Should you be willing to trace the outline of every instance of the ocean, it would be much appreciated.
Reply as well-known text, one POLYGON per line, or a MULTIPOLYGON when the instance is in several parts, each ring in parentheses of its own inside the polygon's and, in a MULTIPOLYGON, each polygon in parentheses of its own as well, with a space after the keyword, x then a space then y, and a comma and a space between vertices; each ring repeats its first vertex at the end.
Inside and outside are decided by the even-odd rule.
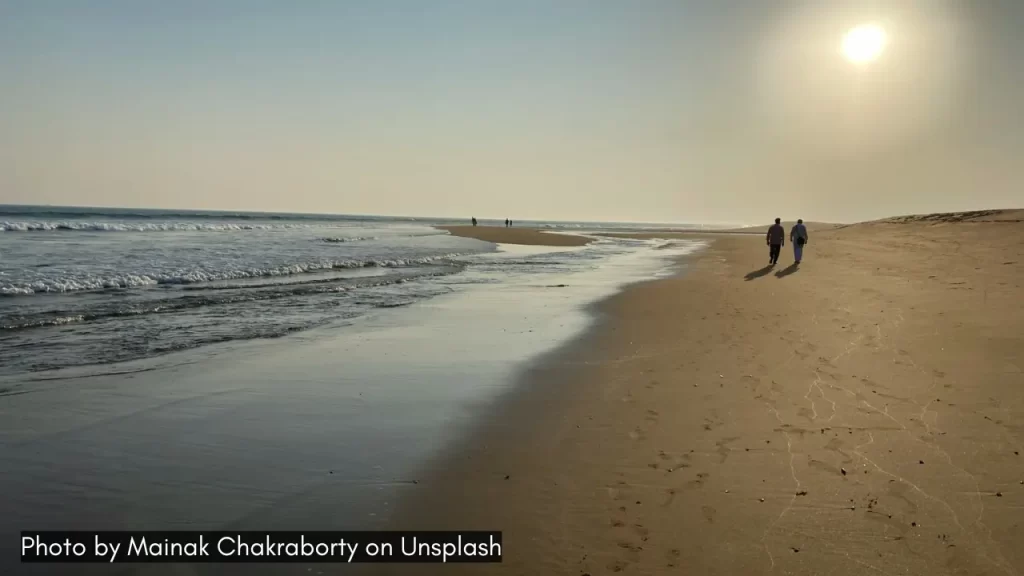
MULTIPOLYGON (((564 273, 597 265, 602 259, 633 248, 636 243, 606 241, 587 250, 564 250, 512 259, 497 255, 493 245, 449 235, 432 226, 465 222, 452 220, 319 215, 11 206, 0 206, 0 375, 115 363, 237 340, 277 337, 323 325, 340 326, 375 309, 407 306, 473 283, 501 282, 501 278, 521 274, 564 273)), ((521 225, 567 230, 649 228, 659 225, 527 222, 521 225)))
MULTIPOLYGON (((680 272, 679 257, 700 248, 701 242, 673 239, 632 240, 592 236, 595 231, 646 227, 634 224, 522 222, 564 233, 590 235, 596 241, 581 247, 510 246, 451 236, 434 226, 465 221, 333 216, 14 207, 0 209, 0 495, 0 574, 162 574, 160 564, 136 571, 111 566, 19 565, 16 546, 20 530, 382 530, 423 477, 500 405, 503 397, 520 386, 532 366, 585 332, 597 320, 589 306, 630 284, 680 272)), ((173 574, 280 574, 281 567, 207 566, 173 574)))

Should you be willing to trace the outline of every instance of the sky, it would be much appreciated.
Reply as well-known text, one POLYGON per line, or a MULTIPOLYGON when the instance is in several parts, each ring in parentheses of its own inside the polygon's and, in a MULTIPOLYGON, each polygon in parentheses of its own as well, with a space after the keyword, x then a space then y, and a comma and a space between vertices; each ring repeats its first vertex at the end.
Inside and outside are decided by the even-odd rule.
POLYGON ((0 0, 0 203, 539 219, 730 223, 767 221, 772 218, 849 222, 901 214, 1024 206, 1024 3, 1019 0, 826 1, 818 0, 466 0, 462 1, 234 0, 0 0), (888 40, 877 61, 854 65, 839 50, 846 31, 865 22, 881 26, 888 40))

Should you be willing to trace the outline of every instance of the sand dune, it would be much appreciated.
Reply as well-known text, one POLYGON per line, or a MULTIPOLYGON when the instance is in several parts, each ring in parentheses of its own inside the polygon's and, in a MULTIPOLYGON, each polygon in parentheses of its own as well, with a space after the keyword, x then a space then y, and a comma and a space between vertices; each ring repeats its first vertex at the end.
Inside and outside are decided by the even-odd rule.
POLYGON ((1024 221, 1024 210, 982 210, 975 211, 948 213, 936 213, 924 215, 913 215, 893 217, 877 221, 883 223, 939 223, 988 222, 1019 222, 1024 221))
MULTIPOLYGON (((500 565, 440 568, 436 573, 555 574, 1018 574, 1024 571, 1024 425, 1024 223, 920 219, 903 223, 854 225, 813 235, 801 267, 793 267, 788 249, 778 267, 766 267, 768 253, 759 237, 711 235, 713 246, 688 263, 685 275, 636 286, 601 304, 602 327, 525 373, 518 391, 494 408, 482 428, 419 482, 420 493, 399 507, 395 527, 505 530, 505 562, 500 565)), ((434 568, 391 567, 388 572, 430 574, 434 568)))

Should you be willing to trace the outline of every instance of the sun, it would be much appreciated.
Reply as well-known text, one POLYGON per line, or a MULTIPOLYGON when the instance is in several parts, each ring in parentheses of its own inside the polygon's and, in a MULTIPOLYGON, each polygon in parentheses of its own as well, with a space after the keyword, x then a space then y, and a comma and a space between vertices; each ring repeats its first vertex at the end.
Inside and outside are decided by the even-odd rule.
POLYGON ((847 32, 842 43, 842 52, 849 61, 856 64, 865 64, 876 60, 884 50, 886 43, 886 34, 882 28, 873 24, 866 24, 854 28, 847 32))

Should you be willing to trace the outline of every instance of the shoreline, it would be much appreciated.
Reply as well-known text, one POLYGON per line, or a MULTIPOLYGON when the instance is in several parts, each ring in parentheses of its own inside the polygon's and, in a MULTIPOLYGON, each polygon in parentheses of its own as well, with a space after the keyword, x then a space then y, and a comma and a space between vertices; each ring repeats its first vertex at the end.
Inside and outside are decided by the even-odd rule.
MULTIPOLYGON (((552 270, 505 270, 491 255, 479 269, 468 268, 459 288, 401 308, 384 308, 346 322, 295 333, 284 338, 217 345, 101 368, 70 369, 44 376, 0 378, 0 426, 0 455, 10 472, 0 476, 0 489, 21 496, 0 506, 3 557, 11 559, 18 529, 171 529, 185 525, 196 529, 354 530, 382 528, 402 494, 416 487, 418 469, 474 427, 483 408, 505 393, 519 370, 586 330, 592 320, 584 309, 590 303, 618 290, 624 280, 655 276, 673 254, 692 249, 684 242, 653 251, 654 241, 639 249, 620 242, 586 249, 598 256, 582 266, 568 265, 552 254, 579 252, 574 249, 525 248, 500 251, 509 262, 531 259, 556 263, 552 270)), ((281 566, 246 567, 238 573, 282 573, 281 566)), ((198 573, 230 573, 231 567, 196 567, 198 573)), ((16 575, 28 569, 5 560, 0 565, 16 575)), ((39 574, 60 573, 61 566, 40 566, 39 574)))
MULTIPOLYGON (((1024 535, 1015 513, 1024 503, 1024 414, 1022 325, 1020 259, 1024 254, 1024 228, 1013 224, 966 223, 947 225, 850 226, 813 234, 804 265, 794 268, 788 249, 778 267, 766 267, 763 243, 743 235, 706 234, 714 243, 687 259, 685 274, 633 285, 593 306, 597 316, 588 333, 535 362, 488 412, 476 432, 437 461, 401 503, 390 524, 394 529, 503 530, 505 559, 501 565, 444 567, 436 573, 557 574, 647 573, 843 573, 1014 573, 1024 570, 1024 552, 1014 546, 1024 535)), ((375 573, 434 573, 432 567, 381 566, 375 573)))
POLYGON ((475 239, 497 244, 508 244, 557 247, 575 247, 589 245, 593 240, 584 237, 556 232, 548 232, 530 228, 516 228, 480 225, 482 226, 436 226, 437 229, 446 231, 455 236, 475 239))

